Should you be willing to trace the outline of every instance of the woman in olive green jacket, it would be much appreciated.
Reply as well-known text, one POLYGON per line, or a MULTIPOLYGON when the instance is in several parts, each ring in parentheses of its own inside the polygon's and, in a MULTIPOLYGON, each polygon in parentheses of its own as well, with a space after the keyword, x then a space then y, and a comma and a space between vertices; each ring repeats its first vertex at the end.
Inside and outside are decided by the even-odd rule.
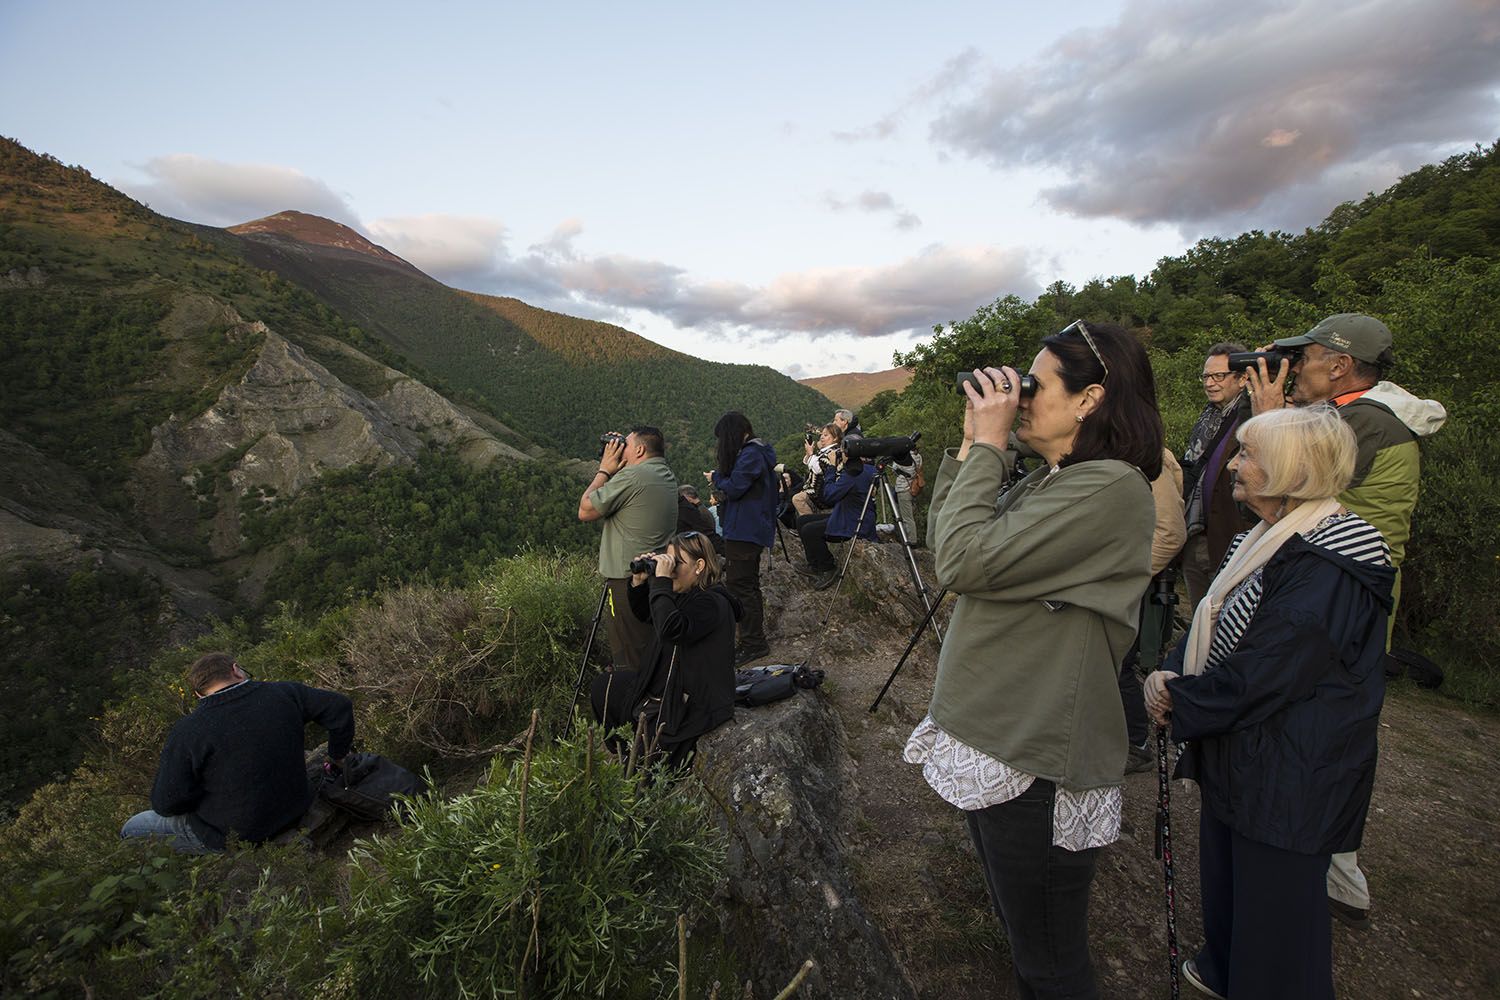
POLYGON ((1120 327, 1077 324, 1046 339, 1031 368, 1031 392, 1013 368, 984 368, 968 387, 963 446, 942 460, 928 522, 939 582, 960 595, 942 650, 929 713, 911 736, 905 755, 943 798, 964 811, 996 911, 1005 927, 1022 997, 1096 997, 1087 949, 1087 907, 1098 847, 1117 839, 1127 739, 1116 674, 1134 638, 1140 599, 1149 584, 1154 511, 1149 482, 1160 473, 1163 435, 1149 363, 1140 342, 1120 327), (997 499, 1009 476, 1004 450, 1011 431, 1046 463, 997 499))

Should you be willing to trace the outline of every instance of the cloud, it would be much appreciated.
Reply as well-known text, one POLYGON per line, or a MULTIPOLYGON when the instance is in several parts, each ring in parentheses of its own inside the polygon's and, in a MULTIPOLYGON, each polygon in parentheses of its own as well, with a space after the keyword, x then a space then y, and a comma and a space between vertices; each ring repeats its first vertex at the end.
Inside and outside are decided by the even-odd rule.
POLYGON ((867 190, 850 199, 843 199, 831 192, 824 193, 824 202, 832 210, 840 213, 852 210, 873 214, 889 213, 893 217, 892 223, 895 228, 905 231, 913 230, 921 226, 921 219, 915 214, 896 203, 892 195, 882 191, 867 190))
POLYGON ((513 256, 507 249, 505 227, 496 220, 443 216, 380 219, 368 226, 373 238, 440 280, 473 290, 520 297, 536 305, 563 312, 624 322, 630 313, 643 312, 665 319, 678 328, 774 338, 791 334, 879 336, 927 327, 971 314, 975 308, 1009 292, 1032 297, 1040 290, 1025 252, 989 246, 955 247, 938 245, 897 263, 874 267, 823 268, 780 275, 761 287, 733 281, 696 278, 676 264, 617 253, 589 254, 576 247, 583 229, 576 219, 563 223, 546 239, 513 256))
POLYGON ((299 210, 353 225, 357 218, 345 199, 322 182, 294 169, 277 165, 228 163, 199 156, 179 153, 153 158, 136 168, 149 179, 143 182, 120 182, 121 190, 167 216, 201 224, 225 226, 246 222, 285 210, 299 210))
POLYGON ((1311 191, 1329 197, 1303 225, 1317 220, 1339 201, 1362 195, 1367 189, 1332 191, 1339 179, 1382 177, 1382 187, 1404 170, 1493 137, 1500 107, 1500 5, 1493 0, 1297 0, 1293 2, 1196 4, 1179 0, 1136 0, 1113 25, 1063 36, 1033 65, 954 77, 954 85, 931 95, 943 104, 930 128, 936 143, 1002 168, 1041 167, 1059 171, 1063 180, 1042 194, 1055 208, 1080 216, 1195 225, 1243 219, 1251 210, 1281 212, 1308 201, 1311 191))
POLYGON ((931 100, 964 85, 982 65, 983 59, 978 49, 970 46, 948 60, 935 74, 915 88, 897 109, 883 116, 867 126, 831 133, 839 142, 854 143, 889 139, 897 134, 904 120, 931 100))

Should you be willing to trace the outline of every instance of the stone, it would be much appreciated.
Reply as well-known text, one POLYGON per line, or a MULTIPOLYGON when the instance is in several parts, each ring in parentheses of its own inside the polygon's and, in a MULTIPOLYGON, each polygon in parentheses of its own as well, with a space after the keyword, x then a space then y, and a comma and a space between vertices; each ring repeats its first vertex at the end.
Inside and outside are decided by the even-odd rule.
POLYGON ((755 709, 737 708, 735 719, 699 740, 696 768, 729 838, 727 871, 717 894, 722 931, 762 994, 771 995, 788 983, 806 958, 817 964, 797 994, 801 997, 911 998, 916 995, 906 975, 857 896, 848 857, 855 813, 851 780, 852 770, 838 713, 819 691, 799 691, 793 698, 755 709))

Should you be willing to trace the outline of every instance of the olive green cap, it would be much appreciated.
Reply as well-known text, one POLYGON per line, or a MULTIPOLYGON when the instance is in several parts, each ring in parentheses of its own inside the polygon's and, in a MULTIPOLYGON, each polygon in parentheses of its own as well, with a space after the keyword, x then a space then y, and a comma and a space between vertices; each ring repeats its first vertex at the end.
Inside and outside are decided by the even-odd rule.
POLYGON ((1392 348, 1393 338, 1388 326, 1372 316, 1354 313, 1343 313, 1329 316, 1302 335, 1275 340, 1274 345, 1279 348, 1298 348, 1315 343, 1337 352, 1349 355, 1366 363, 1377 363, 1382 353, 1392 348))

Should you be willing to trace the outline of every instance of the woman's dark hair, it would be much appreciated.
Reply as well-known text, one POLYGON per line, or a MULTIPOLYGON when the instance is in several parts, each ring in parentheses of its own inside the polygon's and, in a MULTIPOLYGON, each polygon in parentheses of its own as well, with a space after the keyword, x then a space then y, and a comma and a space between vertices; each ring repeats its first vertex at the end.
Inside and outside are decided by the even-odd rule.
POLYGON ((748 419, 739 411, 730 411, 721 416, 714 427, 714 433, 717 439, 716 452, 716 461, 717 471, 724 476, 730 475, 738 456, 746 441, 755 436, 753 428, 748 419))
POLYGON ((1105 391, 1101 403, 1082 421, 1071 451, 1058 464, 1063 467, 1090 460, 1115 459, 1136 465, 1151 482, 1162 473, 1164 429, 1158 407, 1153 373, 1145 349, 1138 339, 1122 327, 1112 324, 1086 324, 1094 344, 1092 348, 1076 324, 1041 341, 1058 360, 1062 382, 1070 393, 1079 393, 1092 384, 1101 384, 1105 391), (1103 358, 1103 365, 1095 354, 1094 346, 1103 358))

